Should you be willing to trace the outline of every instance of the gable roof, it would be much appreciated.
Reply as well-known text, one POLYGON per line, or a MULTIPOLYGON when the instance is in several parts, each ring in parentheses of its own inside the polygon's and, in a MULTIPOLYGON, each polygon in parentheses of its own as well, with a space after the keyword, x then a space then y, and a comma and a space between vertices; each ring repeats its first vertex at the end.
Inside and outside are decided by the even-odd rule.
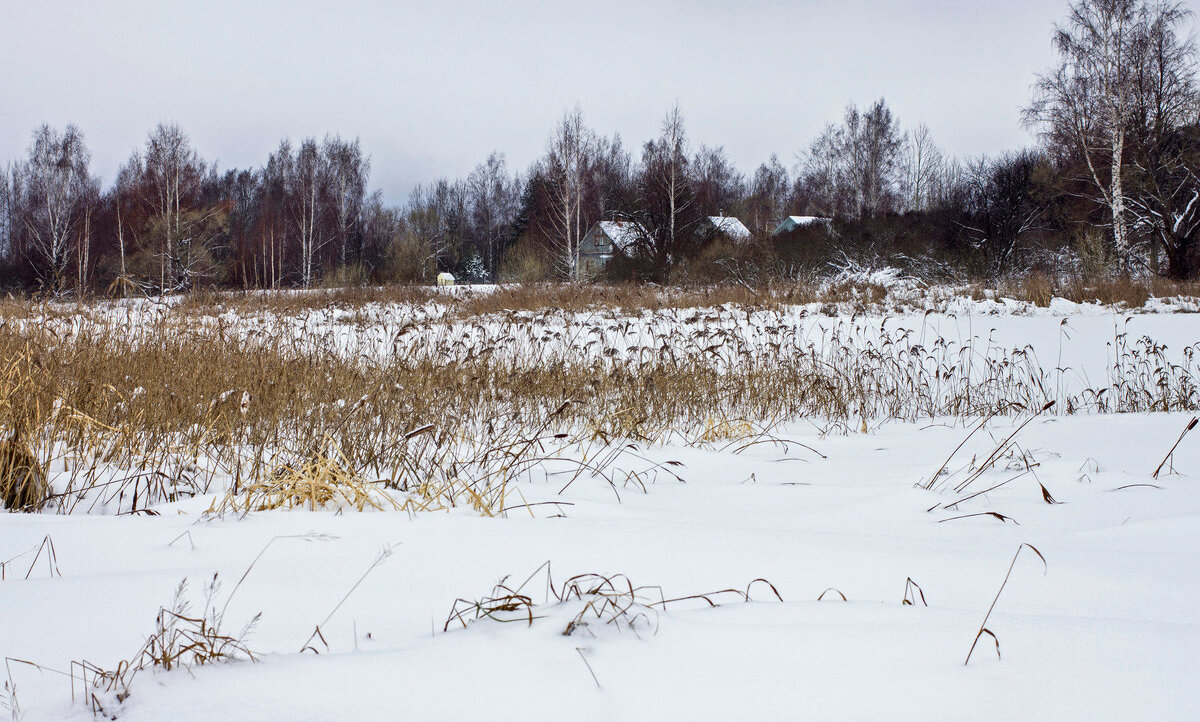
POLYGON ((797 216, 793 215, 786 218, 779 224, 773 232, 775 234, 786 232, 798 227, 811 225, 815 223, 827 223, 831 219, 815 216, 797 216))
POLYGON ((646 233, 637 223, 630 221, 602 221, 597 224, 599 228, 612 242, 615 250, 623 251, 645 237, 646 233))
POLYGON ((817 222, 827 221, 827 218, 815 216, 788 216, 787 220, 788 220, 798 226, 811 224, 817 222))
POLYGON ((734 217, 722 216, 711 216, 706 219, 712 226, 716 232, 724 235, 731 240, 747 240, 751 238, 751 234, 747 227, 738 219, 734 217))

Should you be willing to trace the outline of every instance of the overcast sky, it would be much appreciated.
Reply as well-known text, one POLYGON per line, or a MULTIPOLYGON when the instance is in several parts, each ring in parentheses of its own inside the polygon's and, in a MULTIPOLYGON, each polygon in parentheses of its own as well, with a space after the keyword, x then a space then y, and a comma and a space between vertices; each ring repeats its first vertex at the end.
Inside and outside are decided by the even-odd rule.
POLYGON ((402 201, 414 184, 442 176, 462 176, 494 149, 506 152, 510 165, 523 169, 541 153, 552 126, 566 108, 580 104, 590 125, 604 134, 619 133, 631 148, 654 135, 666 109, 679 102, 694 143, 720 144, 747 174, 774 151, 788 167, 826 123, 838 119, 846 103, 864 105, 883 95, 906 128, 924 120, 941 146, 956 155, 991 154, 1033 142, 1018 121, 1033 75, 1053 61, 1049 40, 1053 24, 1065 15, 1067 0, 791 0, 469 2, 182 0, 172 2, 0 0, 0 161, 22 155, 37 124, 77 124, 93 151, 93 171, 110 183, 119 165, 160 120, 179 122, 203 157, 225 168, 259 166, 282 137, 358 136, 373 160, 372 182, 391 201, 402 201))

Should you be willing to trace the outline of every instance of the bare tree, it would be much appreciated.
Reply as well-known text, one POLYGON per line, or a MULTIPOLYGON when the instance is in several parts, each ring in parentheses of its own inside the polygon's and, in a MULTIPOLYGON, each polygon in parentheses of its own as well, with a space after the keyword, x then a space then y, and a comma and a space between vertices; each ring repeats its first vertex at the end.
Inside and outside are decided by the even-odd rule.
POLYGON ((1161 248, 1167 259, 1166 275, 1177 280, 1191 279, 1200 269, 1196 255, 1200 239, 1200 126, 1192 125, 1169 131, 1168 135, 1156 144, 1153 165, 1136 166, 1132 177, 1138 188, 1138 193, 1130 198, 1130 211, 1136 219, 1135 228, 1146 233, 1154 245, 1153 264, 1157 272, 1157 251, 1161 248))
POLYGON ((846 213, 845 200, 848 194, 845 187, 847 181, 842 154, 842 131, 832 124, 827 124, 820 135, 811 143, 807 152, 803 154, 794 194, 807 214, 825 217, 832 217, 846 213))
POLYGON ((611 138, 597 135, 594 139, 594 144, 585 179, 585 196, 583 204, 583 213, 585 224, 624 212, 635 204, 636 186, 633 179, 634 170, 631 156, 624 146, 618 133, 611 138))
POLYGON ((880 98, 865 113, 853 105, 848 105, 841 126, 828 126, 810 148, 803 165, 804 173, 798 190, 819 215, 848 214, 858 218, 871 217, 892 209, 901 181, 899 177, 905 138, 900 132, 899 125, 884 100, 880 98))
POLYGON ((404 216, 405 220, 404 244, 417 255, 417 268, 420 280, 429 281, 437 272, 439 259, 448 256, 452 248, 452 241, 445 220, 445 210, 439 201, 446 196, 447 182, 443 179, 430 186, 418 185, 411 191, 404 216), (440 193, 438 186, 443 186, 440 193))
POLYGON ((887 210, 896 182, 895 174, 898 168, 903 141, 898 124, 884 100, 880 98, 863 114, 853 105, 847 109, 844 121, 843 153, 846 159, 848 176, 855 196, 855 205, 858 217, 871 217, 887 210))
POLYGON ((773 229, 788 212, 787 207, 792 188, 787 170, 779 160, 774 153, 767 162, 760 165, 750 182, 750 193, 746 203, 750 228, 755 234, 761 235, 773 229))
POLYGON ((1196 170, 1200 165, 1200 145, 1197 141, 1197 126, 1200 104, 1196 80, 1197 49, 1193 38, 1179 36, 1179 26, 1193 14, 1179 3, 1162 2, 1145 8, 1135 49, 1134 109, 1129 130, 1128 155, 1131 167, 1128 174, 1128 207, 1134 233, 1150 242, 1149 266, 1153 272, 1160 272, 1160 250, 1166 254, 1166 274, 1177 279, 1189 278, 1198 270, 1193 256, 1200 217, 1200 190, 1196 170))
POLYGON ((290 253, 297 244, 289 243, 291 228, 299 228, 299 224, 293 222, 292 179, 294 175, 294 159, 289 141, 285 139, 269 157, 261 172, 256 204, 258 208, 256 231, 264 277, 269 288, 277 288, 283 281, 291 265, 290 253))
POLYGON ((91 204, 98 193, 98 183, 88 173, 90 157, 83 136, 75 126, 70 125, 61 133, 44 124, 37 130, 26 161, 16 169, 14 176, 20 175, 19 182, 14 183, 15 194, 13 204, 27 250, 43 283, 56 295, 64 290, 68 265, 80 246, 81 233, 91 232, 86 219, 90 217, 91 204))
POLYGON ((901 187, 905 209, 916 211, 926 211, 932 206, 938 192, 939 180, 944 171, 946 161, 942 152, 934 142, 927 126, 923 122, 907 135, 903 151, 901 187))
POLYGON ((585 233, 583 207, 586 180, 596 143, 594 132, 585 126, 582 111, 577 105, 573 110, 566 112, 553 131, 539 169, 550 203, 550 212, 540 219, 555 251, 555 267, 560 275, 572 281, 581 281, 579 260, 580 244, 585 233))
POLYGON ((991 277, 999 277, 1011 270, 1020 248, 1033 232, 1041 229, 1048 203, 1038 191, 1036 176, 1038 169, 1045 164, 1045 157, 1038 152, 1026 150, 1003 155, 993 160, 982 157, 968 163, 965 170, 964 186, 967 192, 966 209, 969 213, 970 225, 962 225, 962 229, 973 247, 985 259, 991 277))
MULTIPOLYGON (((375 278, 399 278, 397 271, 394 254, 397 242, 402 238, 406 225, 400 208, 385 206, 382 195, 378 190, 368 196, 364 202, 362 217, 363 256, 375 278)), ((411 279, 412 275, 407 273, 406 278, 411 279)))
POLYGON ((684 118, 676 105, 665 117, 661 125, 661 136, 644 146, 641 185, 644 206, 648 210, 651 221, 650 235, 652 260, 661 280, 666 281, 674 255, 681 250, 682 240, 688 236, 697 219, 692 211, 694 200, 694 191, 689 173, 688 143, 684 118))
POLYGON ((186 134, 176 124, 159 124, 148 138, 143 158, 144 186, 148 195, 154 223, 151 232, 159 238, 160 266, 159 286, 164 292, 191 288, 196 280, 211 271, 211 246, 221 227, 220 208, 205 207, 201 200, 202 185, 209 170, 192 146, 186 134))
POLYGON ((145 168, 140 154, 136 149, 118 170, 114 185, 109 194, 113 209, 118 256, 118 269, 117 286, 124 286, 135 282, 129 268, 129 259, 139 244, 137 233, 137 220, 146 214, 147 200, 142 190, 142 185, 146 178, 145 168))
POLYGON ((522 185, 519 178, 508 174, 504 153, 492 152, 484 163, 479 164, 468 177, 466 182, 471 216, 472 232, 482 250, 484 266, 488 274, 494 277, 498 264, 500 251, 517 213, 522 185))
POLYGON ((1038 77, 1034 86, 1034 101, 1024 112, 1025 122, 1039 129, 1049 143, 1072 148, 1087 167, 1088 176, 1102 203, 1110 209, 1115 244, 1123 262, 1127 262, 1130 244, 1124 176, 1127 133, 1135 104, 1134 98, 1139 37, 1144 35, 1145 9, 1144 0, 1078 0, 1071 5, 1066 23, 1056 27, 1053 43, 1059 55, 1059 65, 1038 77))
POLYGON ((325 233, 322 201, 329 183, 329 170, 327 160, 314 139, 310 138, 302 141, 290 166, 290 174, 288 185, 292 217, 298 243, 300 284, 310 288, 320 271, 320 260, 318 256, 330 240, 325 233))
POLYGON ((469 215, 466 185, 461 182, 452 182, 447 179, 441 179, 428 186, 417 186, 410 195, 407 207, 406 218, 410 239, 421 247, 424 256, 421 263, 423 277, 427 280, 436 274, 442 264, 452 265, 467 236, 469 215))
POLYGON ((698 210, 701 215, 716 215, 724 213, 737 216, 745 191, 745 179, 737 170, 727 156, 723 146, 713 147, 701 145, 697 151, 692 162, 692 173, 698 210))
MULTIPOLYGON (((344 269, 349 263, 353 236, 361 219, 363 204, 366 194, 366 186, 370 171, 370 158, 363 155, 358 138, 350 142, 335 136, 331 138, 326 136, 322 149, 327 166, 329 179, 329 191, 332 195, 334 230, 339 263, 344 269)), ((361 243, 354 252, 361 253, 361 243)))

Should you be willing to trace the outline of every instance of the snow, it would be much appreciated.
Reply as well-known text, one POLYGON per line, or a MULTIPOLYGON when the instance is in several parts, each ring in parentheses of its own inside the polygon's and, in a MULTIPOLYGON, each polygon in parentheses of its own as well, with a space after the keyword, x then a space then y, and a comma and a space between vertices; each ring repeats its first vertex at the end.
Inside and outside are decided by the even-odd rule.
MULTIPOLYGON (((1189 434, 1157 479, 1152 474, 1191 417, 1191 413, 1039 415, 1016 433, 1014 445, 961 495, 951 490, 1027 418, 996 418, 968 438, 979 419, 876 420, 866 432, 822 435, 818 420, 795 419, 772 432, 779 442, 748 446, 663 444, 621 458, 618 468, 635 471, 677 460, 679 477, 646 475, 645 487, 582 477, 564 490, 551 465, 517 484, 527 502, 563 502, 493 519, 462 510, 446 513, 283 511, 205 519, 215 493, 160 506, 161 516, 3 515, 0 519, 0 561, 8 560, 0 587, 0 654, 66 672, 79 659, 110 669, 139 650, 182 577, 188 577, 193 608, 203 607, 202 587, 217 573, 228 626, 236 630, 261 611, 261 621, 246 642, 259 659, 137 674, 124 701, 102 700, 121 719, 615 719, 1192 719, 1200 705, 1200 605, 1200 448, 1189 434), (594 621, 568 636, 562 633, 583 608, 582 600, 558 602, 547 588, 578 574, 624 575, 641 590, 625 626, 594 621), (534 622, 479 620, 442 631, 456 599, 480 600, 503 578, 514 589, 529 576, 534 622), (1001 658, 986 634, 965 666, 968 650, 1021 544, 1032 544, 1047 560, 1022 550, 986 626, 999 639, 1001 658), (778 589, 782 602, 761 582, 749 587, 749 603, 732 593, 660 606, 652 601, 731 589, 741 590, 760 577, 778 589), (33 556, 47 536, 55 544, 56 568, 33 556), (929 603, 902 604, 910 578, 929 603), (954 506, 956 499, 1004 482, 1004 486, 954 506), (323 639, 301 654, 317 624, 323 639), (947 473, 923 487, 948 458, 947 473), (368 573, 383 548, 391 554, 368 573)), ((948 298, 937 313, 909 312, 892 317, 828 315, 800 306, 777 312, 668 309, 621 319, 598 313, 521 317, 538 325, 525 342, 582 362, 593 352, 569 340, 578 323, 599 324, 610 338, 732 328, 753 344, 765 342, 769 325, 786 322, 817 343, 835 333, 866 335, 906 330, 924 341, 966 345, 980 354, 1028 348, 1044 370, 1068 389, 1106 379, 1119 335, 1153 338, 1176 354, 1198 342, 1194 314, 1134 314, 1061 302, 1039 310, 1001 299, 948 298)), ((433 319, 426 331, 471 346, 505 323, 441 321, 442 308, 369 308, 361 324, 348 323, 332 308, 295 318, 240 318, 247 334, 267 323, 327 329, 345 353, 391 348, 394 330, 414 318, 433 319)), ((90 718, 78 686, 56 673, 11 661, 6 672, 25 720, 90 718)))

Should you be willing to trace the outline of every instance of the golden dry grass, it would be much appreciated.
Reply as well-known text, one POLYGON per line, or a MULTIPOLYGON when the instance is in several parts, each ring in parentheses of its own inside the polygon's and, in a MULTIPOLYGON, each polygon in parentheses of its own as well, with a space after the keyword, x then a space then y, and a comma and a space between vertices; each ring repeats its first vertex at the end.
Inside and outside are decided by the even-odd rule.
MULTIPOLYGON (((886 329, 876 321, 842 319, 817 340, 804 335, 795 318, 771 304, 802 298, 777 290, 746 305, 748 289, 673 291, 604 286, 502 289, 486 295, 438 296, 434 302, 455 304, 446 315, 421 311, 437 292, 407 289, 397 318, 378 311, 379 295, 343 296, 335 316, 306 296, 293 307, 270 297, 196 298, 176 307, 106 305, 74 308, 8 301, 0 325, 0 431, 26 430, 23 443, 40 468, 68 468, 49 501, 56 512, 103 507, 122 513, 150 513, 152 505, 210 491, 213 478, 229 479, 229 496, 213 510, 240 513, 261 509, 303 507, 439 509, 465 505, 491 515, 522 505, 509 496, 509 483, 545 458, 577 458, 573 473, 602 477, 612 471, 581 461, 618 442, 712 444, 767 439, 777 423, 809 418, 826 431, 849 431, 879 420, 1028 412, 1056 400, 1055 413, 1196 410, 1197 349, 1167 350, 1149 339, 1116 338, 1112 385, 1065 394, 1054 374, 1020 351, 986 354, 948 341, 927 345, 906 331, 886 329), (635 324, 655 302, 656 323, 635 324)), ((882 286, 843 284, 830 290, 839 299, 879 300, 882 286)))

